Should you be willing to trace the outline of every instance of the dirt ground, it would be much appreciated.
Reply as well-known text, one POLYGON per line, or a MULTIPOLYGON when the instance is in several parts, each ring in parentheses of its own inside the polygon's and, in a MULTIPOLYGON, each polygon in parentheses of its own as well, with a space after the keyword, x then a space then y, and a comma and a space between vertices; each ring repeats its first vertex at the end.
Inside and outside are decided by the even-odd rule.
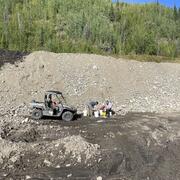
MULTIPOLYGON (((24 143, 24 150, 20 152, 19 156, 11 165, 10 161, 12 154, 5 160, 0 169, 0 179, 86 179, 95 179, 99 176, 104 179, 153 180, 159 180, 161 179, 172 180, 180 179, 180 174, 179 170, 180 162, 180 156, 179 152, 180 146, 180 124, 179 122, 180 114, 167 114, 163 115, 146 113, 130 113, 125 116, 120 116, 109 119, 93 119, 83 118, 69 123, 57 120, 46 119, 39 121, 33 121, 14 130, 10 125, 5 127, 2 136, 3 140, 15 143, 15 144, 24 143), (74 160, 71 155, 62 158, 58 156, 59 152, 65 153, 64 147, 48 149, 50 145, 52 148, 52 143, 67 137, 75 137, 76 140, 79 136, 92 145, 98 145, 98 152, 93 158, 89 158, 87 162, 74 160)), ((80 157, 84 158, 81 151, 80 157)), ((77 148, 75 143, 73 148, 77 148)))

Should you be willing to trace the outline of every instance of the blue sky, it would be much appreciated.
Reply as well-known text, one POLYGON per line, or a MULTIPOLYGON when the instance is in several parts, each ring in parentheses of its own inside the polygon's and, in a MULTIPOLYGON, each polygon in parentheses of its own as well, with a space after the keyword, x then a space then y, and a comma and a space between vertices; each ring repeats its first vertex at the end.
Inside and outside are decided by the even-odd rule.
MULTIPOLYGON (((177 5, 175 6, 180 7, 180 0, 159 0, 159 4, 160 3, 169 7, 174 7, 174 5, 177 5)), ((130 3, 144 3, 153 2, 157 2, 157 0, 120 0, 122 1, 130 3)), ((112 0, 115 1, 117 0, 112 0)))

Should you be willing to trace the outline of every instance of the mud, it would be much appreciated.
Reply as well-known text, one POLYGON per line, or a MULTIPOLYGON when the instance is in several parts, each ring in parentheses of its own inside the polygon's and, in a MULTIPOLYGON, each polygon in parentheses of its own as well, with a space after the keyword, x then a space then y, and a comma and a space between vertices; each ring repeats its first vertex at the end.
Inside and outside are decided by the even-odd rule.
POLYGON ((7 158, 1 166, 0 175, 0 179, 87 179, 95 179, 100 175, 103 179, 146 180, 158 180, 162 179, 171 180, 176 180, 180 179, 179 167, 180 165, 180 156, 179 152, 180 146, 180 124, 179 122, 180 114, 166 114, 162 115, 158 114, 142 113, 130 113, 125 116, 120 116, 107 119, 92 119, 84 118, 71 122, 66 122, 55 120, 46 119, 39 121, 32 121, 28 124, 25 124, 18 128, 14 129, 7 125, 4 129, 4 136, 2 133, 2 138, 8 142, 19 143, 24 143, 25 145, 24 151, 20 152, 19 157, 12 164, 7 158), (92 145, 95 144, 99 145, 99 153, 86 161, 84 160, 87 152, 81 156, 81 161, 79 162, 70 155, 68 156, 64 156, 65 152, 64 146, 60 144, 58 149, 55 148, 56 144, 59 140, 68 137, 81 137, 85 140, 92 145), (64 157, 60 159, 59 152, 64 157))
POLYGON ((2 138, 8 140, 12 142, 25 142, 30 143, 28 142, 33 142, 37 141, 37 140, 40 136, 37 130, 32 127, 30 127, 23 129, 15 129, 11 127, 11 129, 9 129, 9 126, 7 126, 3 128, 3 131, 1 135, 2 138))

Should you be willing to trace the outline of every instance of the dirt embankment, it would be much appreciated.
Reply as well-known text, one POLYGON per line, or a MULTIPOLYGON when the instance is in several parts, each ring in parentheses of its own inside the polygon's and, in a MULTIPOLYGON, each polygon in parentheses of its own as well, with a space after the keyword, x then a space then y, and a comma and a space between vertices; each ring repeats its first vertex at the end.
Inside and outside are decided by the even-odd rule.
POLYGON ((129 111, 140 112, 171 112, 180 110, 180 95, 179 91, 180 87, 180 64, 160 63, 145 63, 120 59, 115 59, 111 57, 107 57, 95 55, 79 54, 58 54, 46 52, 36 52, 29 55, 23 62, 17 63, 14 65, 4 65, 0 73, 0 91, 4 93, 1 97, 1 103, 7 105, 7 110, 10 104, 15 108, 23 103, 28 104, 33 99, 43 100, 44 91, 53 89, 62 91, 68 98, 68 102, 76 106, 80 109, 83 109, 85 103, 91 99, 102 101, 109 99, 113 101, 115 111, 120 113, 129 111))

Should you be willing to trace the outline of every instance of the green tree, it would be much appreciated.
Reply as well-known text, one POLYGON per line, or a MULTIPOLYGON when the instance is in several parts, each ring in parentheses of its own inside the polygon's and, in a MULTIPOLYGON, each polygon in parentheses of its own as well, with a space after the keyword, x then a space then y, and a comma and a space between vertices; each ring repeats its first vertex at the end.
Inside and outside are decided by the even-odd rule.
POLYGON ((142 5, 122 3, 120 0, 113 4, 111 0, 37 0, 0 0, 0 48, 25 51, 46 50, 57 52, 76 52, 120 54, 138 54, 161 55, 173 57, 180 55, 179 45, 180 39, 180 9, 175 8, 168 8, 157 3, 146 4, 142 5))

